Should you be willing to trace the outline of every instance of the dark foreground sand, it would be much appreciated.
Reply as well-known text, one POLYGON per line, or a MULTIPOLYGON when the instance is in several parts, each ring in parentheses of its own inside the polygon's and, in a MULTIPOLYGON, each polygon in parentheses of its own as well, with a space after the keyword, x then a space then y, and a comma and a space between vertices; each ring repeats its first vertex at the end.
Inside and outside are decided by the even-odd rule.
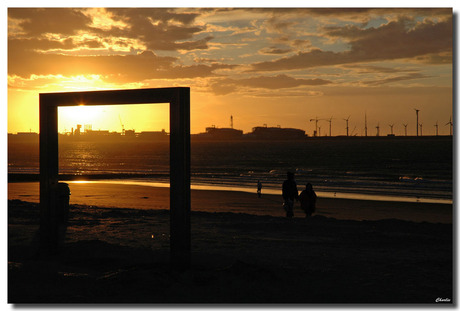
MULTIPOLYGON (((74 198, 79 197, 77 188, 72 187, 70 222, 65 246, 57 257, 52 259, 41 259, 36 256, 39 212, 37 203, 20 201, 12 197, 14 192, 10 183, 8 209, 8 298, 10 303, 300 303, 436 303, 437 299, 449 299, 453 304, 453 235, 451 206, 425 206, 417 213, 416 205, 378 202, 369 203, 341 200, 319 201, 318 216, 308 219, 300 218, 288 219, 274 215, 262 215, 251 209, 252 215, 240 213, 240 209, 252 204, 272 205, 278 211, 280 207, 277 197, 257 198, 249 194, 194 191, 191 200, 207 212, 192 207, 192 268, 184 272, 174 272, 169 267, 169 213, 167 209, 135 209, 110 207, 102 208, 74 202, 74 198), (210 211, 213 204, 220 207, 220 212, 210 211), (413 219, 401 220, 413 215, 413 219)), ((154 188, 150 194, 160 206, 167 189, 154 188)), ((143 200, 138 198, 141 208, 143 200)), ((119 200, 122 207, 124 200, 119 200)))

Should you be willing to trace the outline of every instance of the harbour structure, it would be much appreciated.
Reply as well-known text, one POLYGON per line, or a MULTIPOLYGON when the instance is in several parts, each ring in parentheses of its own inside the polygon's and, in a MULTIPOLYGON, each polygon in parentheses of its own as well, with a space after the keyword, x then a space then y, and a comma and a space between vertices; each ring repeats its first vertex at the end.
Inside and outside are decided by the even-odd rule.
POLYGON ((137 134, 137 136, 138 140, 153 141, 166 141, 169 139, 169 135, 165 130, 165 129, 160 130, 162 131, 143 131, 137 134))
POLYGON ((192 138, 196 139, 213 140, 230 140, 241 139, 243 136, 243 131, 241 130, 236 129, 232 128, 221 128, 215 127, 214 125, 210 127, 206 127, 205 132, 203 133, 196 134, 192 135, 192 138))
POLYGON ((263 126, 253 127, 252 132, 244 135, 249 138, 265 140, 266 139, 275 139, 284 140, 301 139, 305 138, 305 131, 303 130, 292 128, 271 127, 263 126))

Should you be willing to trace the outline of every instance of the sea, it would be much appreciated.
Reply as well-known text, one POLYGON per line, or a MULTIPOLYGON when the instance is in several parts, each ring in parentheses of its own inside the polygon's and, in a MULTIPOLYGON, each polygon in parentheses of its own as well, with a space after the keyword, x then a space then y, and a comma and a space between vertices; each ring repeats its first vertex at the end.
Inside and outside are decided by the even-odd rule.
MULTIPOLYGON (((356 199, 443 203, 451 205, 453 196, 453 140, 451 136, 427 136, 423 137, 321 137, 290 141, 191 141, 191 177, 192 189, 201 189, 256 192, 258 180, 263 184, 262 193, 280 194, 282 183, 288 171, 294 172, 299 191, 309 182, 319 196, 356 199)), ((158 186, 169 186, 169 142, 128 141, 122 142, 59 141, 59 172, 65 179, 158 186)), ((19 142, 8 139, 8 176, 37 176, 39 172, 39 142, 19 142)))

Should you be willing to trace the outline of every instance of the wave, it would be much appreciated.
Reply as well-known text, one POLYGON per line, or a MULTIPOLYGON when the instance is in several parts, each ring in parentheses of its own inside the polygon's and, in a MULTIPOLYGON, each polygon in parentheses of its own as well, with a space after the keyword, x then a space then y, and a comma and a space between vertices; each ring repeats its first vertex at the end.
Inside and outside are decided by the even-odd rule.
MULTIPOLYGON (((316 191, 318 197, 329 198, 363 200, 382 201, 405 202, 432 203, 445 204, 452 204, 452 200, 447 199, 443 199, 412 197, 407 197, 394 195, 366 194, 361 193, 331 192, 316 191)), ((80 180, 76 181, 69 181, 69 183, 95 183, 118 184, 132 185, 154 187, 168 187, 170 186, 168 182, 157 182, 137 180, 80 180)), ((256 193, 255 189, 242 186, 193 183, 191 185, 191 189, 196 190, 227 191, 232 191, 256 193)), ((263 190, 263 194, 281 195, 281 189, 265 188, 263 190)))

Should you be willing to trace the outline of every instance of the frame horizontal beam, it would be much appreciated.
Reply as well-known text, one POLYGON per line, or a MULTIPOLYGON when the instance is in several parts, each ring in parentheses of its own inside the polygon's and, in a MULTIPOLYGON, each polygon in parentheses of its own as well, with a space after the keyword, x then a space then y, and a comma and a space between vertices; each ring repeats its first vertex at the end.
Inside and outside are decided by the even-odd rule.
POLYGON ((40 101, 48 106, 66 106, 89 105, 114 105, 131 104, 154 103, 170 103, 177 100, 177 96, 182 91, 189 92, 189 87, 176 87, 172 88, 155 88, 120 90, 104 91, 73 92, 53 93, 40 93, 40 101))

